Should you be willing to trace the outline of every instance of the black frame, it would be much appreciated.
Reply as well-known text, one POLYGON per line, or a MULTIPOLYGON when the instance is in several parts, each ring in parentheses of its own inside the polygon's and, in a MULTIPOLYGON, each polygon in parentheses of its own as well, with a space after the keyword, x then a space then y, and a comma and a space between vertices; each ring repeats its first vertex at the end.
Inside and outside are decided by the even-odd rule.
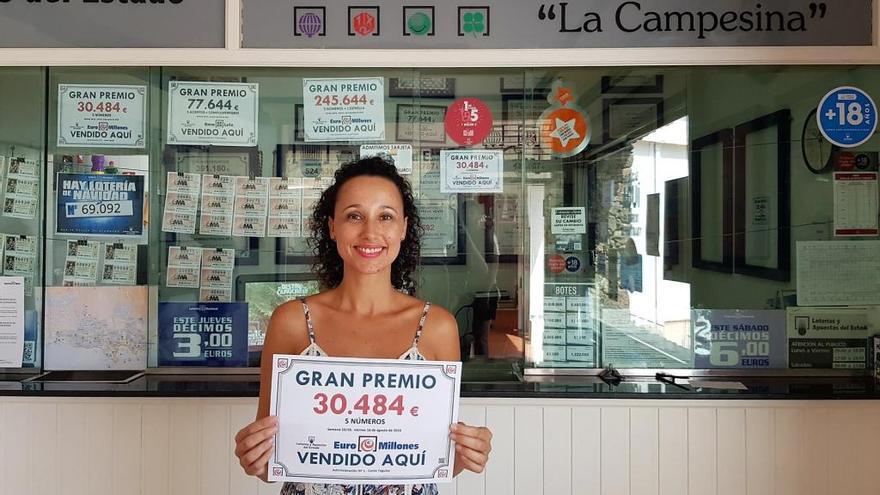
POLYGON ((734 186, 735 193, 734 202, 737 213, 734 222, 734 273, 779 281, 789 281, 791 268, 790 252, 791 248, 790 191, 791 149, 791 113, 789 109, 782 109, 736 126, 734 130, 735 163, 734 186), (773 127, 777 128, 777 203, 775 211, 777 218, 777 268, 772 268, 748 264, 746 260, 746 237, 748 233, 746 229, 746 196, 747 168, 745 151, 748 134, 773 127))
POLYGON ((654 105, 656 118, 654 128, 642 134, 646 134, 664 125, 665 118, 664 97, 648 97, 646 98, 607 98, 603 100, 603 109, 602 114, 603 128, 602 132, 603 140, 603 145, 612 143, 625 138, 629 141, 633 140, 633 136, 621 136, 611 137, 610 130, 611 108, 615 106, 634 105, 654 105))
POLYGON ((663 75, 658 74, 653 76, 654 80, 653 84, 643 85, 622 85, 615 82, 628 77, 635 77, 630 74, 611 76, 602 76, 601 81, 601 94, 642 94, 663 93, 663 75))
MULTIPOLYGON (((261 176, 261 166, 257 147, 229 147, 190 145, 166 145, 163 155, 164 174, 161 180, 165 180, 168 172, 177 172, 192 173, 187 170, 179 170, 177 157, 185 152, 197 150, 209 154, 213 151, 234 152, 248 153, 248 171, 251 176, 261 176)), ((213 240, 229 242, 238 239, 248 239, 245 250, 241 249, 237 244, 230 245, 210 246, 215 247, 231 248, 236 250, 236 256, 235 261, 236 265, 247 266, 258 265, 260 256, 259 248, 260 238, 254 237, 247 238, 234 236, 202 236, 198 233, 192 234, 180 234, 172 232, 161 232, 163 244, 167 246, 177 244, 183 235, 185 239, 199 241, 213 240)), ((164 194, 160 196, 162 202, 164 203, 164 194)))
POLYGON ((421 105, 400 103, 396 106, 395 113, 395 139, 398 141, 423 143, 442 144, 446 144, 446 137, 444 121, 442 120, 438 123, 443 131, 442 140, 438 141, 422 139, 418 132, 415 130, 420 123, 413 123, 413 136, 410 138, 400 138, 400 112, 402 107, 417 108, 421 111, 421 109, 426 108, 442 109, 444 118, 444 120, 448 106, 436 105, 421 105))
POLYGON ((700 269, 711 270, 726 273, 733 273, 733 179, 733 132, 729 129, 723 129, 696 139, 691 142, 690 161, 691 229, 692 241, 692 267, 700 269), (720 143, 722 148, 722 262, 701 259, 702 236, 701 215, 702 202, 701 181, 703 164, 701 155, 702 149, 720 143))

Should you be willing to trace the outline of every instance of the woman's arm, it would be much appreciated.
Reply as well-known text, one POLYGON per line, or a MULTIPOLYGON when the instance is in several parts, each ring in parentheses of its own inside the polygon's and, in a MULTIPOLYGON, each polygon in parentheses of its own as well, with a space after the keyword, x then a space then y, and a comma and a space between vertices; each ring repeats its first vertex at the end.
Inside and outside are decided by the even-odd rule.
MULTIPOLYGON (((423 354, 435 360, 446 361, 460 361, 460 351, 458 327, 455 318, 446 310, 440 307, 433 306, 426 321, 420 346, 424 348, 423 354)), ((456 454, 453 473, 456 476, 466 469, 480 474, 485 468, 491 448, 492 433, 488 428, 471 426, 460 422, 450 426, 450 437, 455 444, 456 454)))

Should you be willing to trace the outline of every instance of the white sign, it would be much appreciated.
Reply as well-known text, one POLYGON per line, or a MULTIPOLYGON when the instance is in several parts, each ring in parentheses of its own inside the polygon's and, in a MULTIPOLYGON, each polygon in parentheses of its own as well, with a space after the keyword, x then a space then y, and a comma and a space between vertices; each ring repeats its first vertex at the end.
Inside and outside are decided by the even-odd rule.
POLYGON ((412 145, 408 144, 365 144, 360 146, 360 158, 367 158, 377 156, 381 156, 391 161, 396 167, 399 173, 403 175, 407 175, 412 174, 413 167, 412 162, 412 145))
POLYGON ((552 234, 586 234, 586 215, 584 207, 560 207, 558 208, 552 208, 552 226, 551 230, 552 234))
POLYGON ((17 276, 13 277, 0 277, 0 368, 20 368, 22 364, 22 359, 24 347, 24 293, 25 285, 23 277, 17 276))
POLYGON ((167 143, 173 145, 186 144, 228 146, 256 146, 258 137, 258 83, 214 83, 170 81, 168 85, 168 95, 169 99, 167 133, 167 143))
POLYGON ((304 119, 304 137, 306 142, 329 141, 346 141, 385 140, 384 89, 384 79, 380 77, 363 78, 323 79, 303 79, 304 119))
POLYGON ((412 484, 452 481, 455 449, 449 437, 449 426, 457 422, 462 363, 455 362, 311 357, 295 355, 274 355, 273 362, 270 414, 278 418, 278 431, 269 464, 268 480, 313 483, 349 483, 412 484))
POLYGON ((441 150, 440 154, 441 164, 441 193, 501 193, 503 188, 503 151, 499 150, 441 150))
POLYGON ((145 148, 146 110, 146 86, 126 85, 75 85, 59 84, 58 89, 57 147, 84 146, 95 148, 107 147, 116 148, 145 148))

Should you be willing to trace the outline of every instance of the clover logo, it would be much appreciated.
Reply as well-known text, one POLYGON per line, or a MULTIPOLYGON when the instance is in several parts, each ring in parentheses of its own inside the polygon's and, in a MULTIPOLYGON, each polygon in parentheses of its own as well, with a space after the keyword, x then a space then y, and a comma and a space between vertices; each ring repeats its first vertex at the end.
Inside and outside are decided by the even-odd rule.
POLYGON ((458 35, 463 36, 467 35, 475 37, 480 36, 489 36, 489 7, 459 7, 458 35))

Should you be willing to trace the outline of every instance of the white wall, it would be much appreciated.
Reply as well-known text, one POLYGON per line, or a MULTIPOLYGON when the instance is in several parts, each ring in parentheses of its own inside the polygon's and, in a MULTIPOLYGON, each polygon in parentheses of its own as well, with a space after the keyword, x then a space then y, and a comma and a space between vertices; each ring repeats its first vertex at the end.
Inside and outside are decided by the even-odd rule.
MULTIPOLYGON (((877 493, 876 466, 880 465, 880 401, 734 401, 506 399, 463 399, 460 419, 472 424, 487 424, 494 432, 494 447, 488 468, 483 475, 465 474, 441 490, 442 495, 549 495, 580 494, 615 495, 856 495, 877 493)), ((46 398, 4 397, 0 399, 0 495, 98 495, 102 494, 187 495, 258 495, 278 493, 279 487, 244 476, 233 454, 233 434, 253 418, 256 399, 46 398)))

